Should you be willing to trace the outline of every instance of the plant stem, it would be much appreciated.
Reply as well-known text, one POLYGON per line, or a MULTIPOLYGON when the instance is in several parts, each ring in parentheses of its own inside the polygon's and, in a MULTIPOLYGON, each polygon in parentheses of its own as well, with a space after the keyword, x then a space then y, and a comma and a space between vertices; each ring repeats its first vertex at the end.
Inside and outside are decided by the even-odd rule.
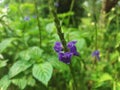
MULTIPOLYGON (((97 43, 98 37, 97 39, 98 35, 97 24, 97 18, 95 13, 94 12, 93 16, 95 24, 95 50, 98 50, 98 41, 97 43)), ((96 57, 94 63, 96 64, 97 59, 96 57)))
POLYGON ((69 66, 71 74, 73 81, 73 86, 74 90, 77 90, 77 84, 74 76, 74 72, 72 71, 74 71, 71 64, 69 66))
POLYGON ((35 0, 33 0, 34 2, 35 9, 37 22, 38 26, 39 34, 40 45, 40 49, 42 46, 42 36, 41 27, 39 19, 39 13, 37 5, 37 1, 35 0))
MULTIPOLYGON (((69 11, 70 13, 72 11, 74 6, 75 0, 72 0, 69 11)), ((69 16, 68 19, 68 24, 70 21, 70 17, 72 16, 69 16)))
MULTIPOLYGON (((57 29, 57 33, 63 46, 65 52, 67 52, 68 51, 66 45, 66 41, 64 37, 64 33, 62 31, 59 19, 58 18, 56 11, 52 8, 51 7, 51 11, 54 17, 54 19, 55 25, 57 29)), ((51 2, 50 5, 52 4, 51 2)))
POLYGON ((70 10, 68 11, 72 11, 72 10, 74 6, 75 0, 72 0, 70 7, 70 10))
POLYGON ((96 40, 94 41, 96 41, 95 45, 97 46, 95 47, 97 51, 98 46, 97 45, 97 35, 98 35, 96 22, 95 23, 95 33, 96 37, 95 35, 96 40))
POLYGON ((98 37, 97 39, 98 34, 97 29, 97 19, 95 13, 93 16, 95 24, 95 47, 96 51, 98 47, 97 45, 98 45, 97 41, 98 37))

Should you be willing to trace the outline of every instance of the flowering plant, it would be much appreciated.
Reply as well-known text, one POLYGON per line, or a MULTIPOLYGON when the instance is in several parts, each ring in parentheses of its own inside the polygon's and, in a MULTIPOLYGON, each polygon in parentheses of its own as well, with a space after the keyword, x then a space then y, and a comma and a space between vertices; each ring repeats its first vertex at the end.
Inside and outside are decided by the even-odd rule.
POLYGON ((59 60, 67 64, 69 64, 71 60, 72 56, 79 56, 79 52, 78 54, 77 49, 75 45, 77 42, 78 41, 70 41, 72 42, 68 42, 67 45, 67 50, 68 48, 67 52, 65 52, 63 51, 63 47, 61 42, 56 42, 54 46, 54 50, 58 53, 59 60))

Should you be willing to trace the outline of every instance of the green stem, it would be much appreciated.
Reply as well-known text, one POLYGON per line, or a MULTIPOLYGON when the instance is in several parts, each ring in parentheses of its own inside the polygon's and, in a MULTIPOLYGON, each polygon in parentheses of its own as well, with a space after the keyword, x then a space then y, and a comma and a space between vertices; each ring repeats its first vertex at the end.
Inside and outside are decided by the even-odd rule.
POLYGON ((74 90, 77 90, 77 84, 74 76, 74 72, 72 71, 74 71, 71 64, 69 64, 69 66, 71 74, 73 81, 73 86, 74 90))
POLYGON ((95 23, 95 33, 96 37, 95 35, 96 39, 95 41, 96 41, 95 45, 97 46, 95 47, 97 51, 98 46, 97 39, 97 35, 98 35, 96 22, 95 23))
MULTIPOLYGON (((66 45, 66 41, 64 37, 64 33, 62 31, 59 19, 58 18, 56 11, 52 8, 51 8, 51 11, 53 15, 56 28, 57 28, 57 33, 63 46, 65 52, 67 52, 68 51, 66 45)), ((52 3, 50 3, 50 6, 52 7, 52 3)))
POLYGON ((97 39, 98 34, 97 29, 97 19, 95 13, 93 16, 95 24, 95 47, 96 51, 98 47, 98 41, 97 43, 98 37, 97 39))
POLYGON ((74 6, 75 0, 72 0, 70 8, 69 12, 70 10, 71 12, 74 6))
MULTIPOLYGON (((117 10, 116 19, 116 24, 117 30, 119 33, 120 28, 119 30, 119 14, 117 10)), ((117 8, 118 10, 118 7, 117 8)))
POLYGON ((39 34, 40 46, 41 49, 42 45, 42 36, 41 27, 39 19, 39 13, 37 5, 37 1, 36 0, 32 0, 34 1, 35 10, 36 14, 37 19, 36 17, 38 26, 39 34))
MULTIPOLYGON (((94 12, 93 16, 95 24, 95 50, 99 49, 98 48, 98 44, 97 39, 98 41, 98 36, 97 23, 97 18, 95 13, 94 12)), ((96 64, 97 58, 95 58, 94 64, 96 64)))
MULTIPOLYGON (((72 11, 74 6, 75 0, 72 0, 69 11, 70 13, 72 11)), ((70 17, 69 15, 68 19, 68 23, 69 23, 71 15, 70 17)))

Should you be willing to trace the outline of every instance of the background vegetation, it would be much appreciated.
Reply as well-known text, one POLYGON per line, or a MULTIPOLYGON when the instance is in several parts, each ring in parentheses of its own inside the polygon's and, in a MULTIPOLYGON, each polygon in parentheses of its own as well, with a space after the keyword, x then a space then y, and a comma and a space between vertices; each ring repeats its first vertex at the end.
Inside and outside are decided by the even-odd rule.
POLYGON ((120 90, 120 0, 0 0, 0 90, 120 90), (75 40, 77 41, 76 45, 77 51, 81 54, 78 56, 73 56, 70 64, 62 63, 64 62, 59 61, 57 53, 53 49, 55 42, 60 41, 57 31, 59 26, 55 21, 55 13, 57 18, 63 33, 64 33, 64 37, 67 42, 75 40), (91 55, 97 50, 99 54, 91 55), (100 56, 100 59, 95 58, 100 56), (53 14, 52 10, 55 12, 53 14))

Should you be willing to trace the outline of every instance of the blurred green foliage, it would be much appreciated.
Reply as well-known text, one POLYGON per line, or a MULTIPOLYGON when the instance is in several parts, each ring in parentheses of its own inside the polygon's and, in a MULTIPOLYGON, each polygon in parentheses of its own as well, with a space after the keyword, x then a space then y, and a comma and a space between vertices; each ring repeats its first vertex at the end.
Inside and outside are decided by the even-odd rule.
MULTIPOLYGON (((53 16, 51 15, 49 2, 46 0, 36 0, 37 4, 34 3, 34 0, 1 0, 0 3, 0 90, 74 90, 72 85, 73 81, 70 70, 69 66, 59 61, 57 55, 53 49, 54 43, 59 40, 53 18, 53 16), (42 43, 40 48, 39 27, 42 34, 42 39, 41 37, 42 43), (35 5, 37 5, 38 13, 36 11, 35 5), (38 25, 38 21, 40 22, 40 26, 38 25)), ((61 24, 62 29, 65 35, 65 39, 68 41, 76 40, 77 44, 76 46, 80 55, 79 57, 73 57, 71 62, 72 64, 74 75, 77 85, 77 90, 120 90, 120 42, 120 4, 116 5, 110 12, 106 14, 106 18, 105 27, 100 27, 99 19, 100 15, 101 1, 87 0, 80 0, 81 2, 75 4, 74 8, 79 7, 81 8, 80 13, 81 17, 73 11, 61 13, 58 14, 61 24), (97 30, 98 34, 97 35, 98 49, 100 52, 100 60, 95 62, 94 62, 96 58, 92 57, 92 52, 96 49, 95 46, 96 42, 95 31, 96 30, 95 25, 97 25, 97 30), (97 19, 97 23, 94 19, 93 15, 96 15, 97 19), (73 23, 69 22, 69 18, 73 18, 73 23), (80 23, 74 25, 76 20, 80 23), (77 19, 74 19, 75 16, 77 19)), ((78 8, 77 11, 78 13, 78 8)))

